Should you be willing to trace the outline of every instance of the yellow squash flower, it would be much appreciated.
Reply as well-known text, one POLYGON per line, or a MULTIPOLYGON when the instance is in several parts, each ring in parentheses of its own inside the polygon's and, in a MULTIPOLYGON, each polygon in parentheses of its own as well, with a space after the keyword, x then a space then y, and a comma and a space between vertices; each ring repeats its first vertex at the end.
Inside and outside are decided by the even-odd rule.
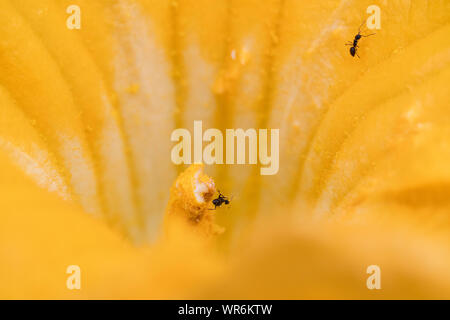
POLYGON ((0 0, 0 298, 48 299, 251 298, 255 299, 348 298, 450 298, 450 1, 446 0, 213 0, 0 0), (202 120, 204 128, 280 128, 280 166, 277 175, 260 176, 261 165, 209 165, 175 166, 171 160, 171 133, 177 128, 193 129, 194 120, 202 120), (381 9, 381 27, 374 36, 361 38, 357 52, 361 59, 351 56, 345 43, 353 40, 373 4, 381 9), (381 270, 381 289, 367 289, 368 267, 376 264, 381 270), (81 289, 68 289, 68 266, 79 266, 81 289), (230 205, 210 210, 218 189, 231 199, 230 205))

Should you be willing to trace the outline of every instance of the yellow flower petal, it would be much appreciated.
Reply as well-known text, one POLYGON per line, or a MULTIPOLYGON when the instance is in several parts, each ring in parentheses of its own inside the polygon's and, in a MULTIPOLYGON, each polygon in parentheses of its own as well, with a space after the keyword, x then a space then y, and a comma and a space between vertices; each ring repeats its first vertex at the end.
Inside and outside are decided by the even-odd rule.
POLYGON ((0 267, 0 298, 446 298, 450 297, 449 215, 450 175, 450 118, 448 84, 450 80, 449 7, 447 1, 379 1, 383 27, 373 36, 361 40, 358 52, 362 59, 352 58, 344 42, 352 40, 366 17, 366 9, 374 1, 222 0, 131 0, 77 1, 82 13, 81 30, 66 29, 68 0, 0 1, 0 267), (280 128, 280 172, 274 176, 259 176, 259 165, 176 167, 170 160, 170 133, 177 127, 192 129, 194 120, 202 120, 205 128, 280 128), (366 266, 378 264, 382 271, 382 291, 366 289, 366 266), (229 210, 209 211, 216 188, 234 196, 229 210), (79 265, 82 273, 81 291, 66 288, 67 266, 79 265))

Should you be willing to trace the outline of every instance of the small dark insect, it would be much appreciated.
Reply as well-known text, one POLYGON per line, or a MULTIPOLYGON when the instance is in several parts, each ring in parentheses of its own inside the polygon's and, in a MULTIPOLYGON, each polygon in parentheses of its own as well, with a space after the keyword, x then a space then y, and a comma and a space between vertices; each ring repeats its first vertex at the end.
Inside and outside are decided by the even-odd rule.
POLYGON ((230 202, 230 200, 222 194, 220 193, 222 192, 218 191, 219 193, 218 197, 216 199, 212 200, 213 205, 215 206, 214 209, 209 209, 211 210, 215 210, 223 204, 228 205, 230 202))
POLYGON ((358 33, 355 37, 352 43, 351 41, 350 41, 345 44, 351 46, 350 50, 350 54, 351 54, 353 58, 355 55, 359 57, 357 58, 360 58, 358 54, 357 53, 357 48, 359 48, 358 43, 359 40, 363 37, 368 37, 376 34, 374 33, 367 35, 365 35, 361 34, 361 27, 362 27, 364 23, 359 27, 359 31, 358 33))

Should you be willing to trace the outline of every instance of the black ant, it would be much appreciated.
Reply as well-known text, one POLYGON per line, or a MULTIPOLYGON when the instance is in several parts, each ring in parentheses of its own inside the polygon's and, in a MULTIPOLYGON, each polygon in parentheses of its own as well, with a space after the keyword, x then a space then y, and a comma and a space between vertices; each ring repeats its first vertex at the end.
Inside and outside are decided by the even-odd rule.
POLYGON ((354 58, 355 54, 360 58, 358 54, 357 53, 357 48, 359 48, 358 43, 359 40, 363 37, 368 37, 376 34, 374 33, 367 35, 362 35, 361 32, 361 27, 362 27, 364 23, 359 27, 359 31, 358 33, 355 37, 352 43, 351 40, 344 45, 349 45, 353 46, 350 49, 350 53, 354 58))
POLYGON ((220 193, 222 192, 218 191, 219 193, 218 197, 216 199, 212 200, 212 202, 215 207, 214 209, 208 209, 211 210, 215 210, 223 204, 228 205, 230 202, 230 200, 222 194, 220 193))

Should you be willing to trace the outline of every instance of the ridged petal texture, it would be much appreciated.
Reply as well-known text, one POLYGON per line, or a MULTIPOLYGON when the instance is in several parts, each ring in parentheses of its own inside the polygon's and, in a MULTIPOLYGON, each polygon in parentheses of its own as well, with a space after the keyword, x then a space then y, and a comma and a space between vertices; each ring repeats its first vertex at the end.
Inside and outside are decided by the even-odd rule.
POLYGON ((450 298, 450 0, 71 0, 0 0, 0 298, 446 298, 450 298), (194 120, 203 120, 203 128, 280 129, 280 167, 277 175, 260 176, 260 165, 214 165, 188 169, 172 164, 170 135, 177 128, 193 129, 194 120), (174 226, 169 237, 164 237, 163 214, 184 215, 184 211, 207 212, 205 205, 178 192, 191 192, 189 181, 208 181, 208 193, 218 188, 232 199, 230 209, 214 211, 216 225, 206 223, 213 237, 174 226), (352 40, 367 17, 366 8, 376 3, 381 9, 381 29, 373 36, 361 39, 357 57, 351 57, 346 42, 352 40), (67 265, 79 265, 82 271, 82 290, 66 289, 67 265), (382 290, 366 289, 367 266, 379 265, 382 273, 382 290), (81 30, 66 28, 67 6, 75 4, 81 8, 81 30), (212 180, 195 170, 205 170, 212 180))

